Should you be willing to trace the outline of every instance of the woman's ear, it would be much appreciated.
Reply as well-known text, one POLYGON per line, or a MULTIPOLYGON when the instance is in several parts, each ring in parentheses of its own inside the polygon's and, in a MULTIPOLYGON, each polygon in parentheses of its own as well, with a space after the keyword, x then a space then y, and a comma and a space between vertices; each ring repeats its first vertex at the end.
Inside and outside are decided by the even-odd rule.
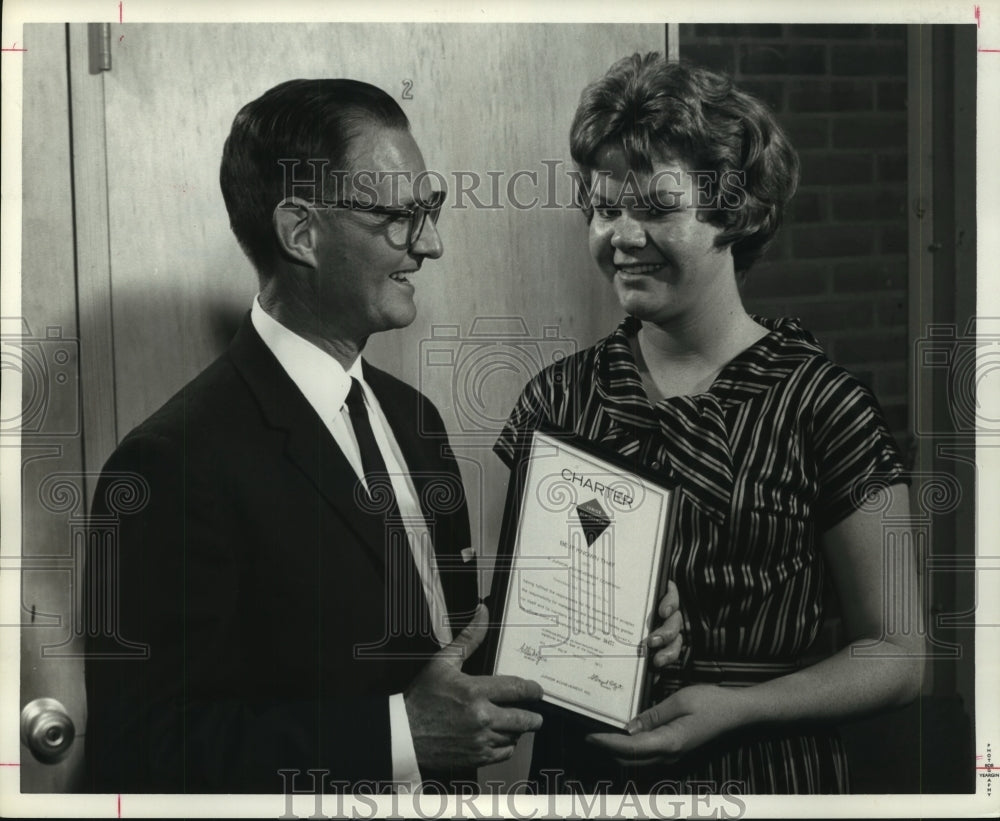
POLYGON ((317 267, 314 230, 314 212, 307 201, 294 197, 288 197, 276 206, 272 215, 272 223, 278 245, 284 255, 293 261, 312 268, 317 267))

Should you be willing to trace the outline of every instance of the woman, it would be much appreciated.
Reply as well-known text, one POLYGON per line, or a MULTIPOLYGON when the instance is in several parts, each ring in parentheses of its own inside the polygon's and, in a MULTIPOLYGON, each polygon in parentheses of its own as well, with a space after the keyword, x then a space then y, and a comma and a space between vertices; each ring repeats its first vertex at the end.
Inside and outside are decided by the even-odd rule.
MULTIPOLYGON (((746 314, 737 284, 772 239, 797 182, 797 158, 767 108, 720 75, 650 55, 624 58, 584 91, 571 128, 571 151, 579 170, 592 255, 612 285, 627 317, 604 341, 544 370, 526 386, 495 448, 509 465, 540 423, 576 433, 650 468, 678 488, 677 520, 666 562, 680 594, 688 659, 659 676, 651 705, 622 733, 588 733, 565 715, 549 715, 535 742, 533 772, 554 769, 590 788, 694 791, 696 781, 746 793, 847 792, 846 761, 834 727, 836 720, 906 703, 917 695, 922 674, 921 647, 917 636, 884 636, 884 617, 901 618, 914 596, 883 600, 882 517, 908 515, 904 467, 873 396, 845 371, 827 361, 815 339, 793 319, 770 320, 746 314), (811 667, 801 665, 820 629, 826 576, 838 594, 848 646, 811 667), (877 506, 865 494, 875 487, 877 506)), ((901 589, 915 590, 911 572, 893 580, 901 589)))

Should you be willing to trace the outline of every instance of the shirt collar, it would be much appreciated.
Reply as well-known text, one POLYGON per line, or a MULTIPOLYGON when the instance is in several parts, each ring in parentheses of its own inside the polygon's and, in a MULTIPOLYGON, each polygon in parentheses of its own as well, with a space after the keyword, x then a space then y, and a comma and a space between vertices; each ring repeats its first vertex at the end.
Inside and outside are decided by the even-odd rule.
POLYGON ((260 304, 259 295, 254 298, 251 310, 251 322, 264 343, 274 355, 279 363, 322 419, 331 419, 340 413, 350 388, 352 378, 358 378, 370 405, 369 389, 363 378, 362 357, 358 356, 347 370, 335 359, 315 345, 284 326, 265 311, 260 304))

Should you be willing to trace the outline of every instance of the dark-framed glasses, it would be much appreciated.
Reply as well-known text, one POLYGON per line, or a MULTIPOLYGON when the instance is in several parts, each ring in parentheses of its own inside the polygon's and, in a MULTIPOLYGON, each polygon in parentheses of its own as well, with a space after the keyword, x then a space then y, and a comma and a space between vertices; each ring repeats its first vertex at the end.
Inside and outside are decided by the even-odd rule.
POLYGON ((427 219, 436 224, 446 198, 446 191, 433 191, 425 201, 415 201, 412 205, 391 207, 365 203, 352 200, 341 201, 319 200, 318 203, 328 208, 337 208, 372 213, 393 218, 388 227, 389 238, 393 243, 410 250, 419 238, 425 226, 427 219))

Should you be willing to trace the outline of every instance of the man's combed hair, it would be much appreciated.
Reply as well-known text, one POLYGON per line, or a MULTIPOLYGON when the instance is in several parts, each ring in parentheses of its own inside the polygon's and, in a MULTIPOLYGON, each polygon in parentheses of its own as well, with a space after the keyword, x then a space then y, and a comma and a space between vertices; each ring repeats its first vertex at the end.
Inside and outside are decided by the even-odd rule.
POLYGON ((244 106, 237 114, 224 147, 220 171, 220 184, 234 234, 261 277, 266 277, 278 250, 272 223, 273 210, 291 192, 286 190, 286 175, 291 177, 295 160, 294 176, 296 180, 309 180, 315 173, 317 198, 324 189, 330 194, 346 170, 352 143, 367 126, 374 125, 392 129, 409 129, 409 123, 405 113, 389 95, 373 85, 349 79, 297 79, 280 84, 244 106))
MULTIPOLYGON (((685 162, 690 170, 706 172, 707 194, 714 207, 707 209, 709 222, 723 229, 716 242, 719 247, 731 246, 736 272, 744 273, 764 252, 781 223, 784 206, 793 195, 798 181, 798 157, 770 111, 757 99, 737 89, 729 77, 683 62, 668 62, 657 53, 635 54, 616 62, 604 76, 584 89, 570 130, 571 153, 587 185, 599 151, 607 147, 622 148, 633 171, 651 174, 654 162, 669 159, 685 162), (737 197, 725 197, 725 179, 740 190, 737 197)), ((582 191, 581 204, 589 220, 592 216, 588 191, 582 191)))

